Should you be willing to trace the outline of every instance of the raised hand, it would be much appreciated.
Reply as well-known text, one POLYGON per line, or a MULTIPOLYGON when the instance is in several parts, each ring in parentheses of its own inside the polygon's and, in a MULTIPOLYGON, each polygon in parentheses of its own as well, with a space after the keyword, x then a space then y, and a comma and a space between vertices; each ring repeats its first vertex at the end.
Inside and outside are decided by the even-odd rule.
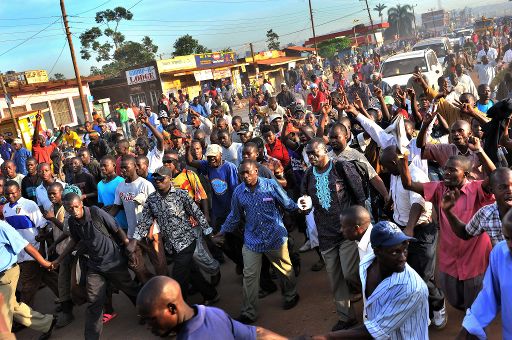
POLYGON ((449 211, 453 208, 456 203, 456 202, 460 196, 460 192, 459 189, 455 188, 454 190, 450 190, 446 192, 443 196, 443 198, 441 204, 441 208, 445 211, 449 211))
POLYGON ((471 151, 476 152, 480 151, 482 150, 480 138, 472 136, 468 138, 468 147, 471 151))

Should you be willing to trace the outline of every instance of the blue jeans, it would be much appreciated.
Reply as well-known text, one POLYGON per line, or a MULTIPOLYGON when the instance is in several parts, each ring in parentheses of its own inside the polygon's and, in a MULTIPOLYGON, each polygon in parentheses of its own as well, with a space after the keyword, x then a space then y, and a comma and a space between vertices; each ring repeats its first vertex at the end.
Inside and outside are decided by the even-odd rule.
POLYGON ((123 133, 126 139, 130 139, 131 136, 130 129, 129 121, 126 121, 121 123, 123 133))

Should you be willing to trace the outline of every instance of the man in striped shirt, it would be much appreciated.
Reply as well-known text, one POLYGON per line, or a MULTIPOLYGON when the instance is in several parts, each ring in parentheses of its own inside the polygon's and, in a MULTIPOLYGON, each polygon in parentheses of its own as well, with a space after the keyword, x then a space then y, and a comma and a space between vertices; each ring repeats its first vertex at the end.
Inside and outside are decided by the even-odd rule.
POLYGON ((428 340, 429 309, 428 304, 428 289, 421 277, 407 264, 407 252, 409 241, 415 241, 415 239, 404 234, 398 226, 391 222, 383 221, 374 225, 370 235, 370 240, 374 251, 374 255, 368 255, 360 262, 360 273, 364 297, 363 324, 354 328, 330 333, 324 336, 328 339, 347 339, 364 338, 389 339, 428 340))

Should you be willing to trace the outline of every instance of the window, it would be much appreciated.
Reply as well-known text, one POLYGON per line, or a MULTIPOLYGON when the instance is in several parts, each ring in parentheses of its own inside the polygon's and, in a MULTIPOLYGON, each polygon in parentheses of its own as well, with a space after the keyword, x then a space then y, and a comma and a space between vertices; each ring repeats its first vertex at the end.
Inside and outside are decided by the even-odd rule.
POLYGON ((391 61, 386 61, 382 66, 382 70, 381 72, 383 77, 390 77, 403 75, 410 74, 414 73, 414 67, 419 66, 422 72, 428 72, 426 62, 424 57, 419 58, 413 58, 391 61))
POLYGON ((145 93, 140 93, 136 94, 131 94, 130 97, 130 101, 134 103, 135 103, 138 107, 141 103, 150 104, 146 102, 146 98, 145 93))
POLYGON ((72 113, 71 112, 68 99, 52 100, 51 103, 51 109, 52 109, 56 125, 59 126, 72 123, 73 121, 72 113))
MULTIPOLYGON (((15 116, 20 113, 28 111, 25 105, 20 105, 22 106, 12 106, 11 108, 14 116, 15 116)), ((9 108, 4 108, 3 111, 3 117, 6 118, 11 118, 9 108)))
POLYGON ((83 125, 85 123, 86 119, 86 117, 83 111, 82 104, 81 106, 81 101, 79 96, 71 98, 73 99, 73 103, 77 117, 77 122, 79 125, 83 125))
POLYGON ((428 53, 427 55, 427 59, 430 66, 430 68, 431 68, 439 63, 437 59, 433 53, 428 53))
POLYGON ((438 58, 444 57, 448 54, 447 53, 446 49, 443 43, 437 43, 439 44, 434 44, 418 46, 413 48, 413 50, 424 50, 428 48, 432 49, 436 54, 438 58))
POLYGON ((151 104, 153 107, 157 107, 159 98, 159 91, 153 90, 151 92, 150 90, 151 104))
MULTIPOLYGON (((44 120, 48 129, 52 129, 55 127, 53 123, 53 121, 51 117, 51 113, 49 110, 45 112, 44 111, 43 116, 44 120)), ((48 103, 47 101, 43 102, 35 103, 31 104, 31 109, 34 110, 42 110, 47 109, 49 108, 48 103)))

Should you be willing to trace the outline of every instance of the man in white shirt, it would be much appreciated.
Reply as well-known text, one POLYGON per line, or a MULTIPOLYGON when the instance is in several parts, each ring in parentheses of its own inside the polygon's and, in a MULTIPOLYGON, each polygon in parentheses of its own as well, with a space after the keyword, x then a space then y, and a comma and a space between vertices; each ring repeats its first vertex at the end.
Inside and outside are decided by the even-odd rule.
POLYGON ((238 143, 232 142, 231 136, 228 130, 219 130, 217 134, 218 140, 222 148, 222 160, 230 162, 234 164, 238 167, 240 165, 242 158, 242 147, 243 147, 242 143, 238 143))
MULTIPOLYGON (((462 64, 458 64, 455 66, 455 70, 458 80, 458 84, 462 85, 463 89, 464 87, 464 92, 471 93, 476 98, 478 98, 478 94, 477 89, 471 77, 468 75, 464 73, 464 67, 462 64)), ((512 54, 511 57, 512 59, 512 54)))
POLYGON ((426 285, 421 278, 407 263, 408 242, 416 240, 406 235, 393 222, 383 221, 374 225, 370 235, 370 240, 374 253, 366 256, 361 262, 359 268, 362 286, 364 304, 363 315, 363 324, 349 329, 329 333, 321 338, 332 339, 364 339, 368 338, 385 339, 428 340, 428 293, 426 285))
POLYGON ((156 140, 156 144, 153 149, 149 150, 149 145, 147 139, 139 137, 136 142, 135 149, 137 156, 146 156, 149 162, 148 167, 148 173, 152 174, 155 170, 163 165, 162 161, 164 153, 164 140, 162 135, 149 121, 148 116, 141 115, 139 118, 141 122, 145 125, 155 138, 156 140))
POLYGON ((272 96, 274 92, 274 88, 273 87, 270 83, 268 79, 264 79, 262 87, 262 92, 265 94, 267 91, 271 97, 272 96))
POLYGON ((487 39, 483 39, 483 47, 477 54, 477 62, 482 62, 482 56, 486 56, 490 62, 496 62, 497 56, 498 58, 498 53, 496 49, 492 47, 490 47, 490 43, 487 39))
MULTIPOLYGON (((426 283, 429 294, 430 317, 435 328, 441 329, 447 325, 447 317, 444 300, 444 294, 436 285, 434 276, 435 270, 438 229, 436 224, 432 222, 432 203, 428 202, 420 195, 403 187, 398 166, 398 157, 395 146, 390 146, 381 151, 380 163, 390 174, 390 198, 393 203, 393 221, 409 236, 414 236, 417 241, 409 244, 408 263, 426 283)), ((424 183, 429 182, 428 175, 411 163, 411 175, 416 182, 424 183)))
POLYGON ((176 117, 174 121, 175 126, 182 132, 185 134, 194 135, 196 131, 200 130, 204 133, 207 139, 207 143, 209 144, 209 136, 212 134, 213 124, 211 120, 202 116, 198 113, 190 109, 191 119, 191 125, 187 125, 183 123, 180 119, 176 117))
POLYGON ((142 210, 148 196, 155 191, 155 189, 152 183, 143 178, 138 176, 136 172, 136 161, 134 157, 126 156, 121 160, 121 175, 125 180, 119 183, 116 189, 115 198, 113 207, 109 210, 109 214, 115 217, 121 208, 125 210, 128 227, 127 237, 132 240, 138 221, 142 216, 142 210))
POLYGON ((476 64, 475 67, 476 72, 477 70, 479 81, 479 85, 484 84, 488 85, 490 86, 492 81, 496 75, 496 62, 492 60, 490 62, 486 55, 484 55, 481 59, 481 64, 476 64))
POLYGON ((257 108, 259 113, 266 116, 278 115, 282 117, 286 116, 286 109, 278 105, 277 101, 275 97, 271 97, 268 102, 268 105, 265 106, 261 106, 257 108))
MULTIPOLYGON (((47 222, 44 218, 36 203, 30 200, 21 197, 21 190, 19 184, 14 181, 7 181, 4 190, 8 204, 3 205, 3 212, 5 220, 8 223, 27 241, 36 249, 39 250, 40 244, 37 237, 44 233, 47 222)), ((55 296, 59 296, 58 291, 58 276, 56 272, 50 272, 40 266, 38 262, 23 250, 18 255, 17 263, 20 267, 20 301, 28 305, 32 305, 35 294, 39 291, 40 286, 43 282, 52 290, 55 296)))
POLYGON ((373 227, 371 223, 371 217, 368 211, 364 208, 362 206, 354 205, 343 211, 341 218, 341 231, 346 239, 353 241, 355 241, 358 246, 359 257, 360 261, 369 254, 373 254, 373 249, 370 242, 370 235, 373 227))

